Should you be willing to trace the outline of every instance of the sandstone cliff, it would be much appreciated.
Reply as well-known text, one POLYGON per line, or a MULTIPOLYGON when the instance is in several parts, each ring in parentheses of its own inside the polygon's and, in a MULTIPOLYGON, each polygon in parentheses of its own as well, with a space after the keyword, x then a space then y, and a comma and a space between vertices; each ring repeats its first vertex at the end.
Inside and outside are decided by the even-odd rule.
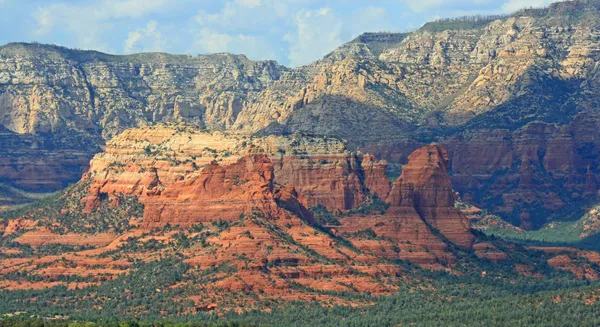
POLYGON ((455 194, 448 173, 448 155, 445 149, 437 145, 430 145, 417 150, 409 156, 408 164, 403 167, 402 176, 395 182, 387 201, 392 204, 391 208, 404 207, 414 208, 421 219, 451 241, 463 247, 470 248, 473 242, 474 238, 470 231, 469 223, 466 217, 459 209, 455 208, 455 194))
MULTIPOLYGON (((403 167, 402 175, 395 181, 387 198, 390 207, 381 215, 351 215, 340 220, 342 226, 336 227, 340 232, 348 233, 358 247, 373 250, 374 242, 366 242, 360 238, 361 232, 371 231, 379 238, 393 242, 388 245, 389 252, 381 254, 389 258, 408 260, 421 264, 454 263, 456 259, 448 247, 448 241, 467 249, 471 248, 475 238, 470 229, 468 220, 464 214, 454 206, 454 192, 447 172, 448 158, 446 150, 437 145, 429 145, 414 151, 409 157, 408 164, 403 167), (398 251, 393 251, 395 246, 398 251)), ((378 243, 379 248, 387 246, 378 243)))
POLYGON ((146 225, 163 225, 167 223, 187 225, 219 218, 226 220, 238 219, 242 215, 251 215, 255 210, 266 215, 282 215, 276 209, 275 201, 282 201, 281 196, 288 195, 287 207, 296 207, 300 212, 310 207, 322 206, 332 211, 346 211, 359 205, 369 196, 385 197, 389 190, 389 182, 385 175, 385 162, 378 162, 371 156, 350 152, 342 142, 334 139, 270 136, 261 138, 229 135, 218 132, 206 132, 190 126, 178 124, 128 130, 108 143, 104 153, 98 155, 92 160, 90 170, 84 178, 91 180, 91 192, 85 201, 88 212, 94 210, 103 200, 111 200, 111 195, 116 193, 137 196, 146 207, 144 218, 146 225), (297 195, 300 205, 288 198, 292 193, 297 195), (293 189, 285 191, 285 185, 291 185, 293 189))

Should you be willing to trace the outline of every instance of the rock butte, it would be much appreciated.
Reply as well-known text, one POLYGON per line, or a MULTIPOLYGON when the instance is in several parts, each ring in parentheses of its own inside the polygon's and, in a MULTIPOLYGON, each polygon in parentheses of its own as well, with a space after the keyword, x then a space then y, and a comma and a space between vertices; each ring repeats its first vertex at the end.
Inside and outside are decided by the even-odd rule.
MULTIPOLYGON (((115 193, 138 196, 146 206, 147 225, 152 221, 159 225, 169 223, 193 224, 195 215, 201 214, 207 217, 196 221, 219 218, 230 220, 238 218, 241 213, 250 214, 253 207, 273 207, 273 202, 286 194, 298 194, 297 198, 304 207, 322 206, 333 211, 341 211, 351 209, 363 202, 368 195, 386 196, 391 185, 385 175, 386 162, 377 162, 373 156, 354 153, 348 150, 342 142, 332 139, 270 136, 262 138, 253 138, 216 133, 196 132, 190 126, 190 133, 181 132, 176 128, 161 126, 153 128, 129 130, 109 142, 104 153, 92 159, 90 171, 84 177, 92 180, 92 192, 85 202, 88 212, 98 206, 102 197, 115 193), (209 202, 214 205, 214 212, 203 212, 197 208, 206 208, 209 202), (283 185, 291 185, 292 189, 287 190, 283 185), (185 203, 189 208, 183 209, 185 203)), ((293 207, 298 206, 288 202, 293 207)))
MULTIPOLYGON (((409 163, 403 167, 403 173, 391 188, 385 174, 385 163, 376 162, 372 156, 348 152, 339 141, 333 140, 273 137, 261 138, 238 138, 219 133, 182 133, 167 126, 149 129, 132 130, 112 140, 103 154, 96 156, 86 177, 91 179, 90 195, 85 199, 87 212, 92 212, 103 200, 111 201, 111 194, 136 195, 145 206, 143 225, 149 227, 163 226, 168 223, 187 226, 221 219, 231 221, 259 212, 266 217, 276 219, 283 214, 279 205, 310 223, 314 222, 308 208, 321 205, 330 210, 342 212, 356 207, 372 194, 386 199, 392 205, 381 219, 397 225, 396 235, 392 239, 445 250, 446 244, 431 232, 430 227, 442 233, 448 240, 469 249, 474 238, 470 231, 467 218, 454 205, 454 192, 447 172, 448 156, 445 150, 436 144, 424 147, 409 155, 409 163), (367 186, 376 187, 373 192, 367 186)), ((352 219, 346 219, 341 230, 357 230, 365 224, 351 225, 352 219)), ((379 229, 388 237, 392 232, 385 224, 379 229)))
POLYGON ((341 219, 342 225, 339 230, 345 232, 357 232, 368 228, 374 231, 377 235, 388 238, 398 243, 400 247, 400 253, 391 250, 392 256, 424 264, 437 262, 454 263, 456 259, 448 252, 448 245, 437 235, 433 232, 432 228, 438 231, 446 238, 452 242, 465 248, 471 248, 474 241, 474 237, 470 230, 468 220, 464 214, 454 206, 454 194, 447 171, 448 160, 446 151, 438 145, 430 145, 417 150, 410 155, 408 164, 403 167, 402 174, 394 183, 386 201, 391 205, 384 214, 376 216, 352 216, 341 219))

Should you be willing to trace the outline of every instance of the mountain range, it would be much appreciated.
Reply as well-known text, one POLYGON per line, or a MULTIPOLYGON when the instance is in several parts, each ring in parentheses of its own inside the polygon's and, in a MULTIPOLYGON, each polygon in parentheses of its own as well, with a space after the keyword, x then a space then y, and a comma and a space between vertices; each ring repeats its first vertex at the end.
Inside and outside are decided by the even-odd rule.
POLYGON ((600 0, 575 0, 501 16, 479 16, 433 21, 410 33, 365 33, 309 65, 291 69, 272 61, 251 61, 244 56, 225 53, 193 56, 158 53, 115 55, 43 44, 11 43, 0 47, 0 208, 0 251, 2 312, 20 311, 23 298, 38 312, 101 315, 174 315, 259 309, 295 300, 363 307, 376 300, 364 296, 389 296, 408 286, 411 292, 436 285, 431 270, 483 280, 532 281, 532 289, 552 290, 565 279, 578 287, 600 276, 597 248, 600 156, 600 0), (41 305, 32 298, 53 302, 52 306, 41 305))

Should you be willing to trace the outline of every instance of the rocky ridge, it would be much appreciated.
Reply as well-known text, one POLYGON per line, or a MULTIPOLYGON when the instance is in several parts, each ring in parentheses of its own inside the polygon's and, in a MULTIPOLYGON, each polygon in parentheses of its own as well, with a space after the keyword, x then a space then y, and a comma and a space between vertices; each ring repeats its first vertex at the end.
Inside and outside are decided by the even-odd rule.
MULTIPOLYGON (((276 186, 292 185, 307 207, 321 206, 332 211, 345 211, 358 206, 369 196, 385 197, 389 191, 390 184, 385 175, 386 163, 377 161, 371 156, 350 151, 343 142, 331 138, 287 137, 277 136, 251 137, 204 131, 188 125, 174 124, 146 128, 130 129, 108 142, 106 150, 92 160, 90 170, 84 177, 92 180, 92 192, 88 207, 90 211, 104 194, 108 196, 115 192, 134 195, 144 198, 154 196, 160 197, 169 196, 168 187, 178 185, 192 188, 187 192, 182 192, 182 196, 198 193, 194 183, 201 183, 203 190, 214 193, 206 195, 211 198, 219 192, 228 193, 234 188, 247 188, 249 183, 260 180, 261 185, 252 185, 260 189, 264 187, 272 192, 276 186), (236 173, 218 172, 222 167, 240 166, 236 173), (224 175, 214 185, 207 178, 214 175, 224 175), (248 167, 244 167, 244 160, 249 160, 248 167), (259 162, 266 165, 261 169, 259 162)), ((237 218, 239 211, 229 217, 237 218)), ((192 198, 185 202, 195 202, 192 198)))
POLYGON ((343 46, 309 66, 290 69, 270 61, 253 62, 242 56, 223 54, 192 56, 157 54, 114 56, 91 51, 80 51, 35 44, 7 44, 0 49, 0 123, 7 129, 6 144, 16 144, 33 137, 41 150, 28 153, 11 148, 1 152, 0 179, 10 186, 29 191, 55 191, 87 170, 86 159, 98 152, 106 141, 129 127, 145 126, 161 122, 192 122, 209 129, 251 135, 306 133, 347 139, 353 148, 359 147, 395 165, 405 164, 407 156, 415 149, 434 141, 444 144, 450 152, 450 170, 458 191, 467 195, 474 204, 490 208, 505 218, 526 228, 537 228, 551 218, 551 213, 568 207, 568 203, 581 202, 592 196, 599 163, 593 151, 597 138, 598 61, 600 6, 596 0, 554 3, 547 8, 522 11, 509 16, 484 19, 474 23, 459 19, 453 22, 433 22, 412 33, 368 33, 343 46), (484 145, 503 155, 484 158, 453 154, 459 149, 476 149, 484 145), (39 152, 52 161, 43 177, 32 173, 39 164, 35 156, 39 152), (67 137, 75 133, 94 146, 82 150, 74 149, 67 137), (567 191, 559 193, 553 191, 558 185, 567 191), (552 192, 544 201, 539 195, 552 192), (54 140, 55 147, 47 146, 48 140, 54 140))
MULTIPOLYGON (((259 215, 274 218, 283 215, 278 204, 310 224, 316 223, 309 209, 319 207, 336 213, 351 213, 347 218, 340 218, 341 226, 331 227, 342 233, 354 233, 371 228, 377 236, 389 237, 396 242, 416 244, 419 249, 408 246, 415 255, 429 248, 438 248, 441 257, 448 256, 448 248, 444 241, 430 231, 433 227, 449 240, 465 248, 470 248, 473 241, 466 218, 454 205, 454 192, 447 174, 447 152, 438 146, 429 146, 413 153, 401 176, 391 188, 385 174, 385 162, 376 162, 372 156, 349 152, 342 142, 334 139, 271 136, 262 138, 249 138, 218 133, 195 132, 193 128, 186 131, 180 126, 130 130, 109 142, 104 154, 96 156, 92 161, 90 171, 83 179, 91 179, 90 193, 84 201, 87 212, 91 212, 103 201, 113 201, 113 194, 135 195, 145 206, 143 225, 150 227, 163 226, 167 223, 186 226, 216 220, 235 221, 241 216, 259 215), (384 199, 392 205, 382 217, 352 215, 352 210, 374 197, 384 199), (396 230, 386 227, 395 220, 398 224, 396 230), (364 224, 364 220, 382 223, 364 224)), ((429 256, 428 260, 419 257, 420 263, 435 264, 438 258, 429 256)), ((408 259, 401 250, 401 258, 408 259)))

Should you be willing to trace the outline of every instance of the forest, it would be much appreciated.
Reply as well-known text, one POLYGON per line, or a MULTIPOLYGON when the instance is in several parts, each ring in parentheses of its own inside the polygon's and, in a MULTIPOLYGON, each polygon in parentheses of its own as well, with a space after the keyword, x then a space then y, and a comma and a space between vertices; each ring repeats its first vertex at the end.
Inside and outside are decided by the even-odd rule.
POLYGON ((399 283, 399 292, 389 296, 350 293, 340 295, 368 301, 371 305, 354 307, 337 305, 325 306, 315 302, 272 302, 265 307, 240 313, 228 311, 217 314, 204 312, 179 314, 189 308, 190 303, 174 300, 185 294, 185 288, 157 293, 151 291, 189 278, 186 265, 173 258, 141 265, 135 273, 104 283, 98 287, 79 290, 68 290, 62 286, 43 290, 12 291, 0 292, 0 322, 0 326, 216 326, 399 326, 600 326, 600 284, 594 281, 574 279, 570 274, 550 270, 543 278, 505 276, 508 271, 495 271, 492 265, 460 275, 422 270, 415 267, 410 279, 399 283), (144 307, 148 311, 143 314, 135 314, 131 307, 144 307), (24 309, 28 310, 25 315, 9 315, 24 309), (92 292, 96 294, 95 299, 88 297, 92 292))

